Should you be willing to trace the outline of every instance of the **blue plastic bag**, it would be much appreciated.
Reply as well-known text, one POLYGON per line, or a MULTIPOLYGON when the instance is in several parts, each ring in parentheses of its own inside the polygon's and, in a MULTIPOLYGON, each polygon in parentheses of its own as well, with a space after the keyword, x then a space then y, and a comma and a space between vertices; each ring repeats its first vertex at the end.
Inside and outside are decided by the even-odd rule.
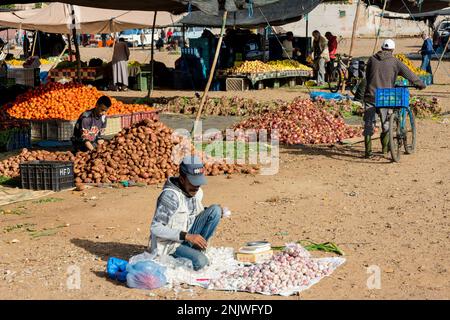
POLYGON ((127 284, 130 288, 146 289, 150 290, 155 289, 162 287, 167 284, 167 279, 165 275, 166 268, 150 260, 146 260, 142 261, 139 261, 135 263, 131 263, 127 265, 127 274, 126 278, 127 284))
POLYGON ((310 93, 310 97, 313 101, 314 100, 319 97, 323 98, 326 100, 334 99, 335 100, 340 100, 348 98, 348 96, 345 96, 339 93, 324 92, 318 91, 313 91, 311 92, 310 93))
POLYGON ((126 270, 128 263, 127 261, 113 257, 108 258, 107 267, 107 274, 110 279, 117 280, 121 282, 126 282, 127 272, 126 270))

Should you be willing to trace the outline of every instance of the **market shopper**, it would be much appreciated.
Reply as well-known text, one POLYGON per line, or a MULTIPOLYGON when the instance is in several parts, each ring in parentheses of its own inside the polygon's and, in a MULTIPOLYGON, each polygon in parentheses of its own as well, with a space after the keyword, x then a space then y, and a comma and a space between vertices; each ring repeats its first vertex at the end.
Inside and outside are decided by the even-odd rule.
POLYGON ((390 39, 386 39, 383 43, 380 51, 374 55, 368 60, 366 72, 366 85, 364 97, 364 128, 365 150, 365 157, 368 158, 372 157, 372 151, 371 136, 373 135, 376 122, 376 113, 380 115, 382 132, 380 138, 382 145, 382 150, 383 154, 387 154, 389 147, 389 137, 388 133, 389 127, 388 115, 389 109, 385 108, 377 109, 375 106, 375 94, 377 88, 393 88, 396 80, 399 75, 408 80, 420 89, 424 89, 426 86, 409 68, 393 56, 393 52, 395 49, 395 42, 390 39))
POLYGON ((128 83, 128 62, 130 55, 130 51, 127 44, 124 39, 125 38, 120 38, 119 41, 115 45, 112 60, 113 76, 113 80, 114 84, 118 90, 123 91, 127 91, 128 83))
POLYGON ((332 34, 332 33, 328 31, 328 32, 325 33, 325 37, 328 41, 328 45, 329 55, 330 60, 327 65, 327 71, 329 75, 333 69, 334 62, 336 58, 337 51, 338 45, 337 37, 332 34))
POLYGON ((283 51, 282 55, 284 59, 296 59, 299 53, 300 52, 298 48, 294 47, 294 36, 292 32, 287 32, 286 34, 287 38, 283 41, 282 46, 283 44, 283 51))
POLYGON ((185 258, 191 260, 194 270, 200 270, 208 264, 208 260, 203 251, 208 247, 208 241, 214 233, 222 216, 222 208, 218 205, 214 205, 204 208, 202 203, 203 193, 201 186, 206 184, 206 179, 204 175, 204 167, 200 159, 195 156, 187 156, 180 162, 179 177, 169 177, 157 201, 155 214, 151 225, 150 250, 152 254, 163 255, 172 255, 177 258, 185 258))
POLYGON ((422 61, 421 66, 420 68, 430 74, 432 74, 431 64, 431 60, 433 52, 434 52, 432 39, 425 33, 422 33, 423 44, 419 52, 422 56, 422 61))
POLYGON ((95 108, 82 113, 75 124, 72 140, 73 148, 75 153, 79 151, 85 152, 94 150, 99 145, 103 143, 102 135, 107 125, 106 114, 111 105, 111 101, 109 97, 105 96, 101 96, 97 101, 95 108))
POLYGON ((325 81, 326 63, 330 61, 329 51, 328 46, 328 40, 323 36, 321 34, 318 30, 314 30, 312 34, 314 39, 313 44, 314 62, 314 66, 317 73, 317 86, 321 86, 325 84, 325 81))

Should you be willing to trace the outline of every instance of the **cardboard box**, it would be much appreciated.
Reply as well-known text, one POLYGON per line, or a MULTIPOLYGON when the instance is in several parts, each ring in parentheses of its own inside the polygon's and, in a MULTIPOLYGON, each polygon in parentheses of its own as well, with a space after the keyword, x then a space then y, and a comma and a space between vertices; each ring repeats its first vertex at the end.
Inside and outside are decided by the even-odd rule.
POLYGON ((263 252, 251 254, 247 253, 241 253, 237 252, 236 255, 236 259, 241 262, 252 263, 260 263, 270 259, 273 255, 273 250, 269 250, 263 252))

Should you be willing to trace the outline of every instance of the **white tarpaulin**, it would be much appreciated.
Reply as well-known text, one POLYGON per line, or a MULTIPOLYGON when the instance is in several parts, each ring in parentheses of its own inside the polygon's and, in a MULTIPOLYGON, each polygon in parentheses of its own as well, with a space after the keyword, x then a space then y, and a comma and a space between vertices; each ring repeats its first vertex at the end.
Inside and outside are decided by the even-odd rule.
MULTIPOLYGON (((138 29, 151 28, 153 23, 154 12, 144 11, 136 11, 114 10, 102 9, 78 6, 73 6, 75 13, 75 25, 78 32, 92 34, 118 32, 129 29, 138 29)), ((37 30, 50 33, 59 33, 63 34, 70 33, 72 29, 72 6, 67 4, 59 3, 53 3, 45 8, 13 12, 6 12, 0 13, 0 26, 30 30, 37 30)), ((167 12, 157 12, 156 26, 161 27, 170 26, 182 16, 173 16, 167 12)))

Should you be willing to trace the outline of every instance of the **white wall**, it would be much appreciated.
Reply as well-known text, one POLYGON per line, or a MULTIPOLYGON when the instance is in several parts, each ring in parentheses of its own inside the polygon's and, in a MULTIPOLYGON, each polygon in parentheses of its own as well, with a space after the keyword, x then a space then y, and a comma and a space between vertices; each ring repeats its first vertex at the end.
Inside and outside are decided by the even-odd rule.
MULTIPOLYGON (((321 4, 309 14, 309 35, 314 30, 319 30, 323 35, 327 30, 338 36, 349 37, 351 36, 357 6, 356 2, 352 4, 321 4), (340 11, 344 13, 344 16, 340 16, 340 11)), ((425 24, 409 20, 393 19, 383 19, 380 36, 385 37, 416 35, 420 34, 421 30, 428 30, 425 24)), ((369 7, 361 6, 357 32, 357 36, 366 37, 370 37, 375 36, 380 20, 379 14, 383 11, 381 9, 373 6, 369 7)), ((296 36, 305 36, 306 23, 304 19, 300 21, 283 26, 284 29, 293 31, 296 36)))

